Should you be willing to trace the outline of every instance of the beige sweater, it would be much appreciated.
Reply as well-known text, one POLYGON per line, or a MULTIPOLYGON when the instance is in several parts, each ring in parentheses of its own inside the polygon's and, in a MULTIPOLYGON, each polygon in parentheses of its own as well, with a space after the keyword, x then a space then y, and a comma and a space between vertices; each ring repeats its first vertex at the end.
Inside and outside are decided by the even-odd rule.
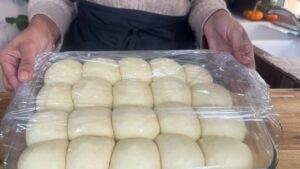
MULTIPOLYGON (((210 15, 218 10, 222 9, 226 10, 226 3, 222 0, 90 0, 88 1, 112 7, 140 10, 160 14, 174 16, 183 16, 189 14, 189 21, 192 28, 197 34, 198 38, 202 37, 203 25, 210 15)), ((42 14, 46 15, 54 21, 57 25, 60 30, 62 35, 64 35, 73 19, 75 18, 77 9, 76 8, 76 4, 71 2, 70 0, 30 0, 28 8, 29 12, 29 18, 31 19, 34 15, 38 14, 42 14)))

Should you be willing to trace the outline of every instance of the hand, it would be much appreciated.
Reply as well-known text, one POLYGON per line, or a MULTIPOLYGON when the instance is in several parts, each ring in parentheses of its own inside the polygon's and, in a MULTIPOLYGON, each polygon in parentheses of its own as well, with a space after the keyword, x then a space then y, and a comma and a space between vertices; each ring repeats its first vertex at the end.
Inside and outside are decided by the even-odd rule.
POLYGON ((59 31, 55 24, 48 17, 44 15, 37 15, 33 17, 33 18, 29 26, 7 45, 0 53, 0 62, 3 73, 3 78, 4 84, 7 90, 14 90, 22 83, 32 80, 33 76, 33 72, 35 56, 41 52, 50 51, 54 51, 56 41, 59 39, 59 31))
POLYGON ((228 52, 234 55, 237 60, 244 65, 250 68, 255 68, 255 62, 253 48, 252 44, 247 34, 242 26, 232 17, 224 10, 219 10, 212 15, 207 21, 204 26, 204 33, 207 39, 209 48, 215 50, 228 52))

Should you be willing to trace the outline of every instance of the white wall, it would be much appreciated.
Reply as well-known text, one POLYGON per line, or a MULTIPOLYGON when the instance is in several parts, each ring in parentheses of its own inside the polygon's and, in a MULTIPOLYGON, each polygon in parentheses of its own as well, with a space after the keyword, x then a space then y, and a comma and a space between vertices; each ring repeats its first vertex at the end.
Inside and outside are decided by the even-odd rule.
POLYGON ((19 14, 26 14, 27 12, 27 6, 25 2, 21 0, 0 0, 0 23, 6 22, 5 21, 5 17, 17 16, 19 14))
MULTIPOLYGON (((8 24, 5 22, 5 18, 8 17, 15 17, 20 14, 26 14, 27 12, 27 7, 26 3, 22 0, 0 0, 0 50, 12 39, 19 33, 18 29, 14 25, 8 24)), ((0 68, 0 91, 4 91, 5 90, 2 82, 2 72, 0 68)))
POLYGON ((5 22, 5 18, 8 17, 15 17, 19 15, 20 14, 26 14, 27 12, 27 7, 26 3, 22 0, 0 0, 1 1, 0 4, 0 49, 7 44, 8 40, 9 41, 16 36, 18 32, 16 28, 12 25, 5 22))
POLYGON ((297 15, 300 16, 300 0, 285 0, 285 4, 284 7, 288 9, 297 15))

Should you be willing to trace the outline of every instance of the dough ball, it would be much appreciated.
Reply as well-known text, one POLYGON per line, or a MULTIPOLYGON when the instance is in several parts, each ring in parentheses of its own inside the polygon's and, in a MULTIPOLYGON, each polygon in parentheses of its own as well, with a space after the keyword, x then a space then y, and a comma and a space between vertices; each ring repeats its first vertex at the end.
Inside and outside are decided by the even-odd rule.
POLYGON ((53 83, 66 83, 72 85, 81 78, 82 72, 82 64, 78 61, 70 59, 65 59, 67 60, 62 60, 55 63, 46 71, 45 76, 45 82, 46 84, 53 83))
POLYGON ((35 144, 25 149, 19 158, 18 163, 18 169, 42 169, 40 168, 47 169, 65 169, 65 161, 68 142, 67 140, 55 140, 51 141, 48 141, 35 144))
POLYGON ((58 111, 44 111, 33 114, 32 116, 29 120, 27 124, 26 133, 26 142, 28 146, 40 142, 58 139, 63 139, 68 140, 67 127, 67 123, 68 115, 66 112, 58 111))
POLYGON ((203 167, 205 163, 204 158, 202 152, 200 148, 195 141, 191 138, 186 136, 180 135, 166 134, 165 134, 158 136, 156 139, 161 157, 162 168, 165 169, 192 169, 201 168, 203 167))
POLYGON ((206 69, 199 66, 190 64, 187 64, 183 66, 186 74, 187 83, 191 86, 195 84, 208 83, 212 83, 213 81, 213 79, 209 72, 206 69))
POLYGON ((210 84, 206 83, 207 84, 197 84, 192 87, 192 105, 196 107, 231 107, 232 105, 232 100, 230 92, 220 85, 211 83, 210 84))
POLYGON ((154 59, 150 62, 152 70, 153 81, 155 81, 163 77, 172 77, 177 78, 185 82, 186 80, 184 69, 183 70, 182 66, 175 61, 171 59, 167 58, 157 58, 155 59, 154 59))
POLYGON ((112 99, 113 101, 112 92, 112 85, 108 82, 98 78, 88 77, 82 79, 76 83, 73 87, 72 95, 74 102, 75 109, 76 108, 85 107, 89 107, 98 106, 110 108, 112 107, 112 99))
POLYGON ((123 106, 138 106, 153 107, 153 98, 151 90, 147 83, 137 80, 124 80, 117 82, 114 86, 113 93, 114 101, 114 103, 113 101, 114 107, 123 106))
POLYGON ((159 133, 159 124, 156 115, 152 109, 150 108, 142 107, 125 106, 114 109, 114 110, 112 114, 112 120, 114 131, 115 136, 117 139, 136 138, 145 138, 154 139, 159 133))
POLYGON ((100 136, 113 137, 113 132, 111 120, 111 110, 106 108, 100 107, 92 107, 90 108, 81 108, 77 109, 70 114, 68 122, 68 135, 70 140, 72 140, 78 137, 83 136, 100 136))
POLYGON ((166 104, 156 107, 156 111, 159 121, 161 132, 163 134, 180 134, 188 136, 196 140, 200 137, 201 133, 201 129, 200 124, 198 118, 193 109, 182 104, 170 103, 171 104, 166 104))
POLYGON ((109 168, 110 158, 115 144, 114 140, 110 138, 102 137, 84 136, 71 141, 68 149, 68 153, 66 159, 66 169, 107 169, 109 168))
POLYGON ((71 86, 63 83, 54 83, 52 84, 48 84, 42 87, 36 99, 37 109, 42 111, 43 110, 56 110, 60 111, 71 112, 73 109, 73 104, 71 90, 71 86))
POLYGON ((110 166, 110 169, 160 169, 160 158, 158 150, 156 145, 152 140, 139 138, 134 138, 136 139, 127 139, 121 140, 117 143, 112 155, 110 166))
POLYGON ((127 58, 121 59, 119 62, 121 75, 123 80, 128 79, 137 79, 145 82, 149 84, 152 80, 152 73, 150 65, 144 60, 140 58, 129 57, 127 58))
POLYGON ((169 77, 165 77, 158 80, 157 80, 151 84, 153 95, 154 101, 154 105, 157 106, 161 104, 172 102, 176 102, 184 104, 190 106, 191 104, 191 93, 190 89, 185 83, 181 81, 176 78, 169 77))
POLYGON ((217 169, 253 169, 253 159, 251 151, 247 145, 235 139, 230 138, 226 137, 205 137, 199 140, 200 147, 201 147, 204 154, 206 165, 208 167, 218 166, 217 169))
POLYGON ((202 135, 203 137, 208 136, 223 136, 237 139, 238 140, 243 141, 246 135, 247 131, 247 129, 244 121, 240 118, 226 118, 228 119, 220 118, 212 118, 206 117, 200 119, 200 123, 202 127, 202 135))
POLYGON ((83 66, 83 77, 97 77, 105 80, 113 84, 120 80, 121 78, 119 67, 118 63, 115 61, 111 59, 103 58, 98 58, 86 62, 83 66))

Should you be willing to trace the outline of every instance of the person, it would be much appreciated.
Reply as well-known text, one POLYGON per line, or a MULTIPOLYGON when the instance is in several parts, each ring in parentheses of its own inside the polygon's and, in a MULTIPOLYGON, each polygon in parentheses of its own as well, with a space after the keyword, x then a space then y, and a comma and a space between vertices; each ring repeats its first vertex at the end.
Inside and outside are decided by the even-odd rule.
POLYGON ((59 47, 64 51, 71 50, 149 50, 196 49, 196 39, 201 46, 205 36, 209 48, 214 50, 231 52, 239 62, 251 68, 255 67, 253 48, 247 34, 243 28, 231 15, 227 9, 225 1, 221 0, 86 0, 73 1, 69 0, 29 0, 28 9, 30 22, 29 26, 6 46, 0 53, 0 62, 4 75, 4 84, 8 90, 14 90, 22 83, 30 81, 33 77, 33 70, 35 57, 40 53, 45 52, 52 51, 59 47))

